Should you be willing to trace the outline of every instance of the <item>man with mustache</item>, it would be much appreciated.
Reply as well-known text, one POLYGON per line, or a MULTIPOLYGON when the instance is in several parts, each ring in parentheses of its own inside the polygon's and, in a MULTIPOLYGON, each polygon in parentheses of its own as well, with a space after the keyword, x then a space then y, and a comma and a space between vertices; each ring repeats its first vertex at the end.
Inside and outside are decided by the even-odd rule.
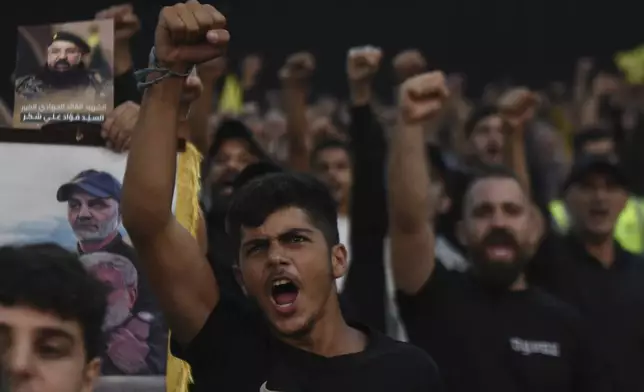
POLYGON ((401 86, 399 99, 400 117, 389 156, 389 194, 391 253, 395 283, 399 291, 397 301, 410 341, 429 352, 436 361, 448 389, 453 392, 488 391, 529 391, 540 392, 607 391, 605 375, 585 335, 583 325, 575 310, 527 283, 524 271, 540 233, 535 228, 530 198, 513 174, 502 168, 491 167, 472 180, 464 195, 462 220, 456 230, 467 251, 471 267, 466 274, 448 270, 435 258, 435 238, 436 200, 430 189, 431 178, 424 146, 423 124, 437 116, 448 93, 444 76, 439 72, 431 72, 410 79, 401 86))
POLYGON ((615 230, 618 220, 629 198, 629 181, 622 165, 614 155, 595 154, 591 152, 577 156, 564 187, 564 202, 570 217, 570 229, 562 236, 550 227, 531 267, 529 276, 534 283, 542 286, 564 300, 576 306, 587 320, 593 339, 597 342, 602 356, 605 360, 615 391, 644 391, 644 311, 644 259, 626 250, 615 238, 615 230))
MULTIPOLYGON (((236 254, 225 231, 225 217, 234 189, 235 182, 241 172, 250 165, 262 162, 269 162, 268 158, 257 142, 248 128, 241 121, 229 119, 223 121, 217 129, 202 165, 203 190, 202 201, 206 224, 209 250, 208 259, 213 269, 221 276, 232 276, 232 267, 236 254)), ((223 284, 223 290, 239 292, 239 288, 232 278, 223 284)))
POLYGON ((47 61, 42 70, 37 74, 24 76, 16 81, 16 92, 27 98, 32 98, 47 94, 52 91, 89 89, 97 96, 104 96, 105 82, 98 73, 88 70, 82 58, 90 53, 90 47, 82 38, 70 32, 60 31, 54 35, 53 39, 47 50, 47 61))
POLYGON ((81 256, 80 259, 86 269, 98 280, 104 283, 108 289, 107 298, 107 312, 103 324, 103 330, 107 339, 107 346, 102 358, 101 369, 101 375, 140 375, 163 374, 165 369, 167 334, 156 316, 148 312, 133 313, 133 309, 138 295, 138 273, 133 263, 124 257, 116 254, 104 252, 97 252, 81 256))
MULTIPOLYGON (((313 172, 320 180, 326 184, 338 206, 338 228, 342 243, 346 244, 350 244, 349 235, 350 229, 349 208, 353 178, 352 163, 348 145, 340 140, 332 139, 319 141, 311 153, 311 168, 313 172)), ((340 292, 344 286, 344 277, 337 281, 340 292)), ((351 255, 349 247, 348 249, 349 255, 351 255)))
MULTIPOLYGON (((138 259, 133 247, 125 242, 119 231, 121 224, 121 213, 120 209, 121 193, 121 183, 109 173, 91 169, 80 172, 69 182, 61 185, 57 192, 57 201, 67 203, 67 213, 68 221, 78 241, 77 246, 77 252, 81 255, 97 252, 107 252, 120 255, 131 261, 138 267, 138 259)), ((156 308, 147 281, 140 274, 138 283, 139 291, 135 305, 134 312, 144 311, 156 314, 156 308)))

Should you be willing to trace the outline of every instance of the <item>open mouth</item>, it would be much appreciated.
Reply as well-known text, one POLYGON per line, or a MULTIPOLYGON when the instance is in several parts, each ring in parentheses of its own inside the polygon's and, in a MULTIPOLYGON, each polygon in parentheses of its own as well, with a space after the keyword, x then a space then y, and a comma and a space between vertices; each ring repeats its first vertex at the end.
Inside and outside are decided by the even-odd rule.
POLYGON ((299 288, 290 280, 286 278, 280 278, 273 281, 271 289, 271 297, 276 306, 283 309, 288 308, 293 305, 297 298, 299 293, 299 288))
POLYGON ((608 209, 602 208, 593 208, 588 212, 590 212, 590 216, 593 218, 602 219, 607 217, 608 215, 608 209))
POLYGON ((511 247, 507 246, 495 245, 490 246, 486 247, 486 253, 487 257, 493 260, 511 260, 514 256, 514 251, 511 247))

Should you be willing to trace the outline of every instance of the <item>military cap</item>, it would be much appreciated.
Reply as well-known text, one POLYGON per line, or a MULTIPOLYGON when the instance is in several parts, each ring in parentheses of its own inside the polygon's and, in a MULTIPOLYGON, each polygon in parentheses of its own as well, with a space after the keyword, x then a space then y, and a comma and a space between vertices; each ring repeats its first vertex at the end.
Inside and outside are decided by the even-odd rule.
POLYGON ((74 43, 80 50, 84 54, 90 53, 90 47, 87 42, 80 37, 72 33, 64 31, 60 31, 55 34, 53 38, 52 42, 59 41, 66 41, 74 43))

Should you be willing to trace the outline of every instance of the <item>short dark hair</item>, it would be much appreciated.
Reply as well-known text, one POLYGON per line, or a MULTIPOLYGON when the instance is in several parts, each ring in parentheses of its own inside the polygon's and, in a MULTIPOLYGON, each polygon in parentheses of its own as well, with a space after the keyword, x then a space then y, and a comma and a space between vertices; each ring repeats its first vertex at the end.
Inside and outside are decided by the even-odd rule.
POLYGON ((478 107, 474 109, 467 119, 464 125, 464 133, 467 138, 470 138, 474 130, 479 122, 485 118, 491 116, 499 114, 499 110, 495 106, 489 105, 484 105, 478 107))
POLYGON ((241 245, 241 227, 260 227, 271 214, 281 209, 292 207, 302 209, 309 217, 313 225, 322 232, 329 247, 339 244, 339 236, 337 226, 337 205, 326 186, 314 177, 307 174, 282 172, 267 174, 251 180, 236 192, 229 208, 226 219, 226 231, 237 248, 241 245))
POLYGON ((348 144, 345 142, 336 138, 325 138, 316 143, 311 152, 310 157, 310 164, 312 168, 317 164, 317 160, 321 152, 328 149, 341 149, 346 152, 350 159, 352 158, 350 149, 348 144))
MULTIPOLYGON (((516 181, 521 186, 519 179, 513 170, 503 165, 479 165, 469 173, 469 179, 465 188, 464 196, 464 200, 468 200, 472 189, 476 183, 488 179, 508 179, 516 181)), ((467 207, 468 203, 464 202, 463 205, 463 213, 467 207)))
POLYGON ((104 348, 104 339, 102 327, 107 307, 107 288, 85 270, 78 256, 55 244, 44 243, 20 246, 0 246, 0 305, 8 307, 17 306, 26 306, 40 311, 53 313, 62 319, 77 321, 82 329, 86 357, 88 361, 101 355, 104 348))

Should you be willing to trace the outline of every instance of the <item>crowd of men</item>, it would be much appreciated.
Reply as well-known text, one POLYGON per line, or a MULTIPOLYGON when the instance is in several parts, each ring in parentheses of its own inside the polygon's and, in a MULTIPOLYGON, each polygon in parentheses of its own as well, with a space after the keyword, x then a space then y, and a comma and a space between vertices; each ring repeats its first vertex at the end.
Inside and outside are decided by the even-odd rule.
POLYGON ((102 127, 109 149, 129 153, 123 185, 103 172, 85 171, 59 189, 57 200, 68 203, 69 220, 79 239, 79 258, 53 245, 0 247, 0 351, 11 391, 73 392, 90 390, 99 374, 151 374, 161 368, 148 336, 158 314, 172 332, 171 351, 191 365, 194 391, 375 391, 644 392, 644 178, 644 90, 613 69, 594 69, 590 59, 581 59, 569 95, 558 85, 547 91, 491 84, 479 100, 465 97, 463 76, 430 70, 419 51, 403 51, 393 61, 398 90, 392 107, 374 93, 371 85, 383 62, 383 52, 376 46, 354 47, 347 51, 346 72, 350 95, 346 102, 324 97, 312 101, 309 82, 316 64, 310 53, 296 53, 283 62, 279 100, 255 88, 263 60, 249 55, 239 74, 245 104, 240 112, 216 111, 220 81, 228 72, 223 58, 230 38, 225 17, 211 6, 193 0, 162 9, 156 29, 154 51, 143 94, 137 92, 128 43, 140 26, 130 6, 114 6, 99 15, 116 19, 116 108, 102 127), (172 208, 180 140, 195 146, 203 156, 200 229, 196 238, 177 221, 172 208), (134 246, 124 244, 118 230, 121 220, 134 246), (115 347, 134 352, 124 359, 115 347), (104 334, 113 336, 105 350, 104 334))

